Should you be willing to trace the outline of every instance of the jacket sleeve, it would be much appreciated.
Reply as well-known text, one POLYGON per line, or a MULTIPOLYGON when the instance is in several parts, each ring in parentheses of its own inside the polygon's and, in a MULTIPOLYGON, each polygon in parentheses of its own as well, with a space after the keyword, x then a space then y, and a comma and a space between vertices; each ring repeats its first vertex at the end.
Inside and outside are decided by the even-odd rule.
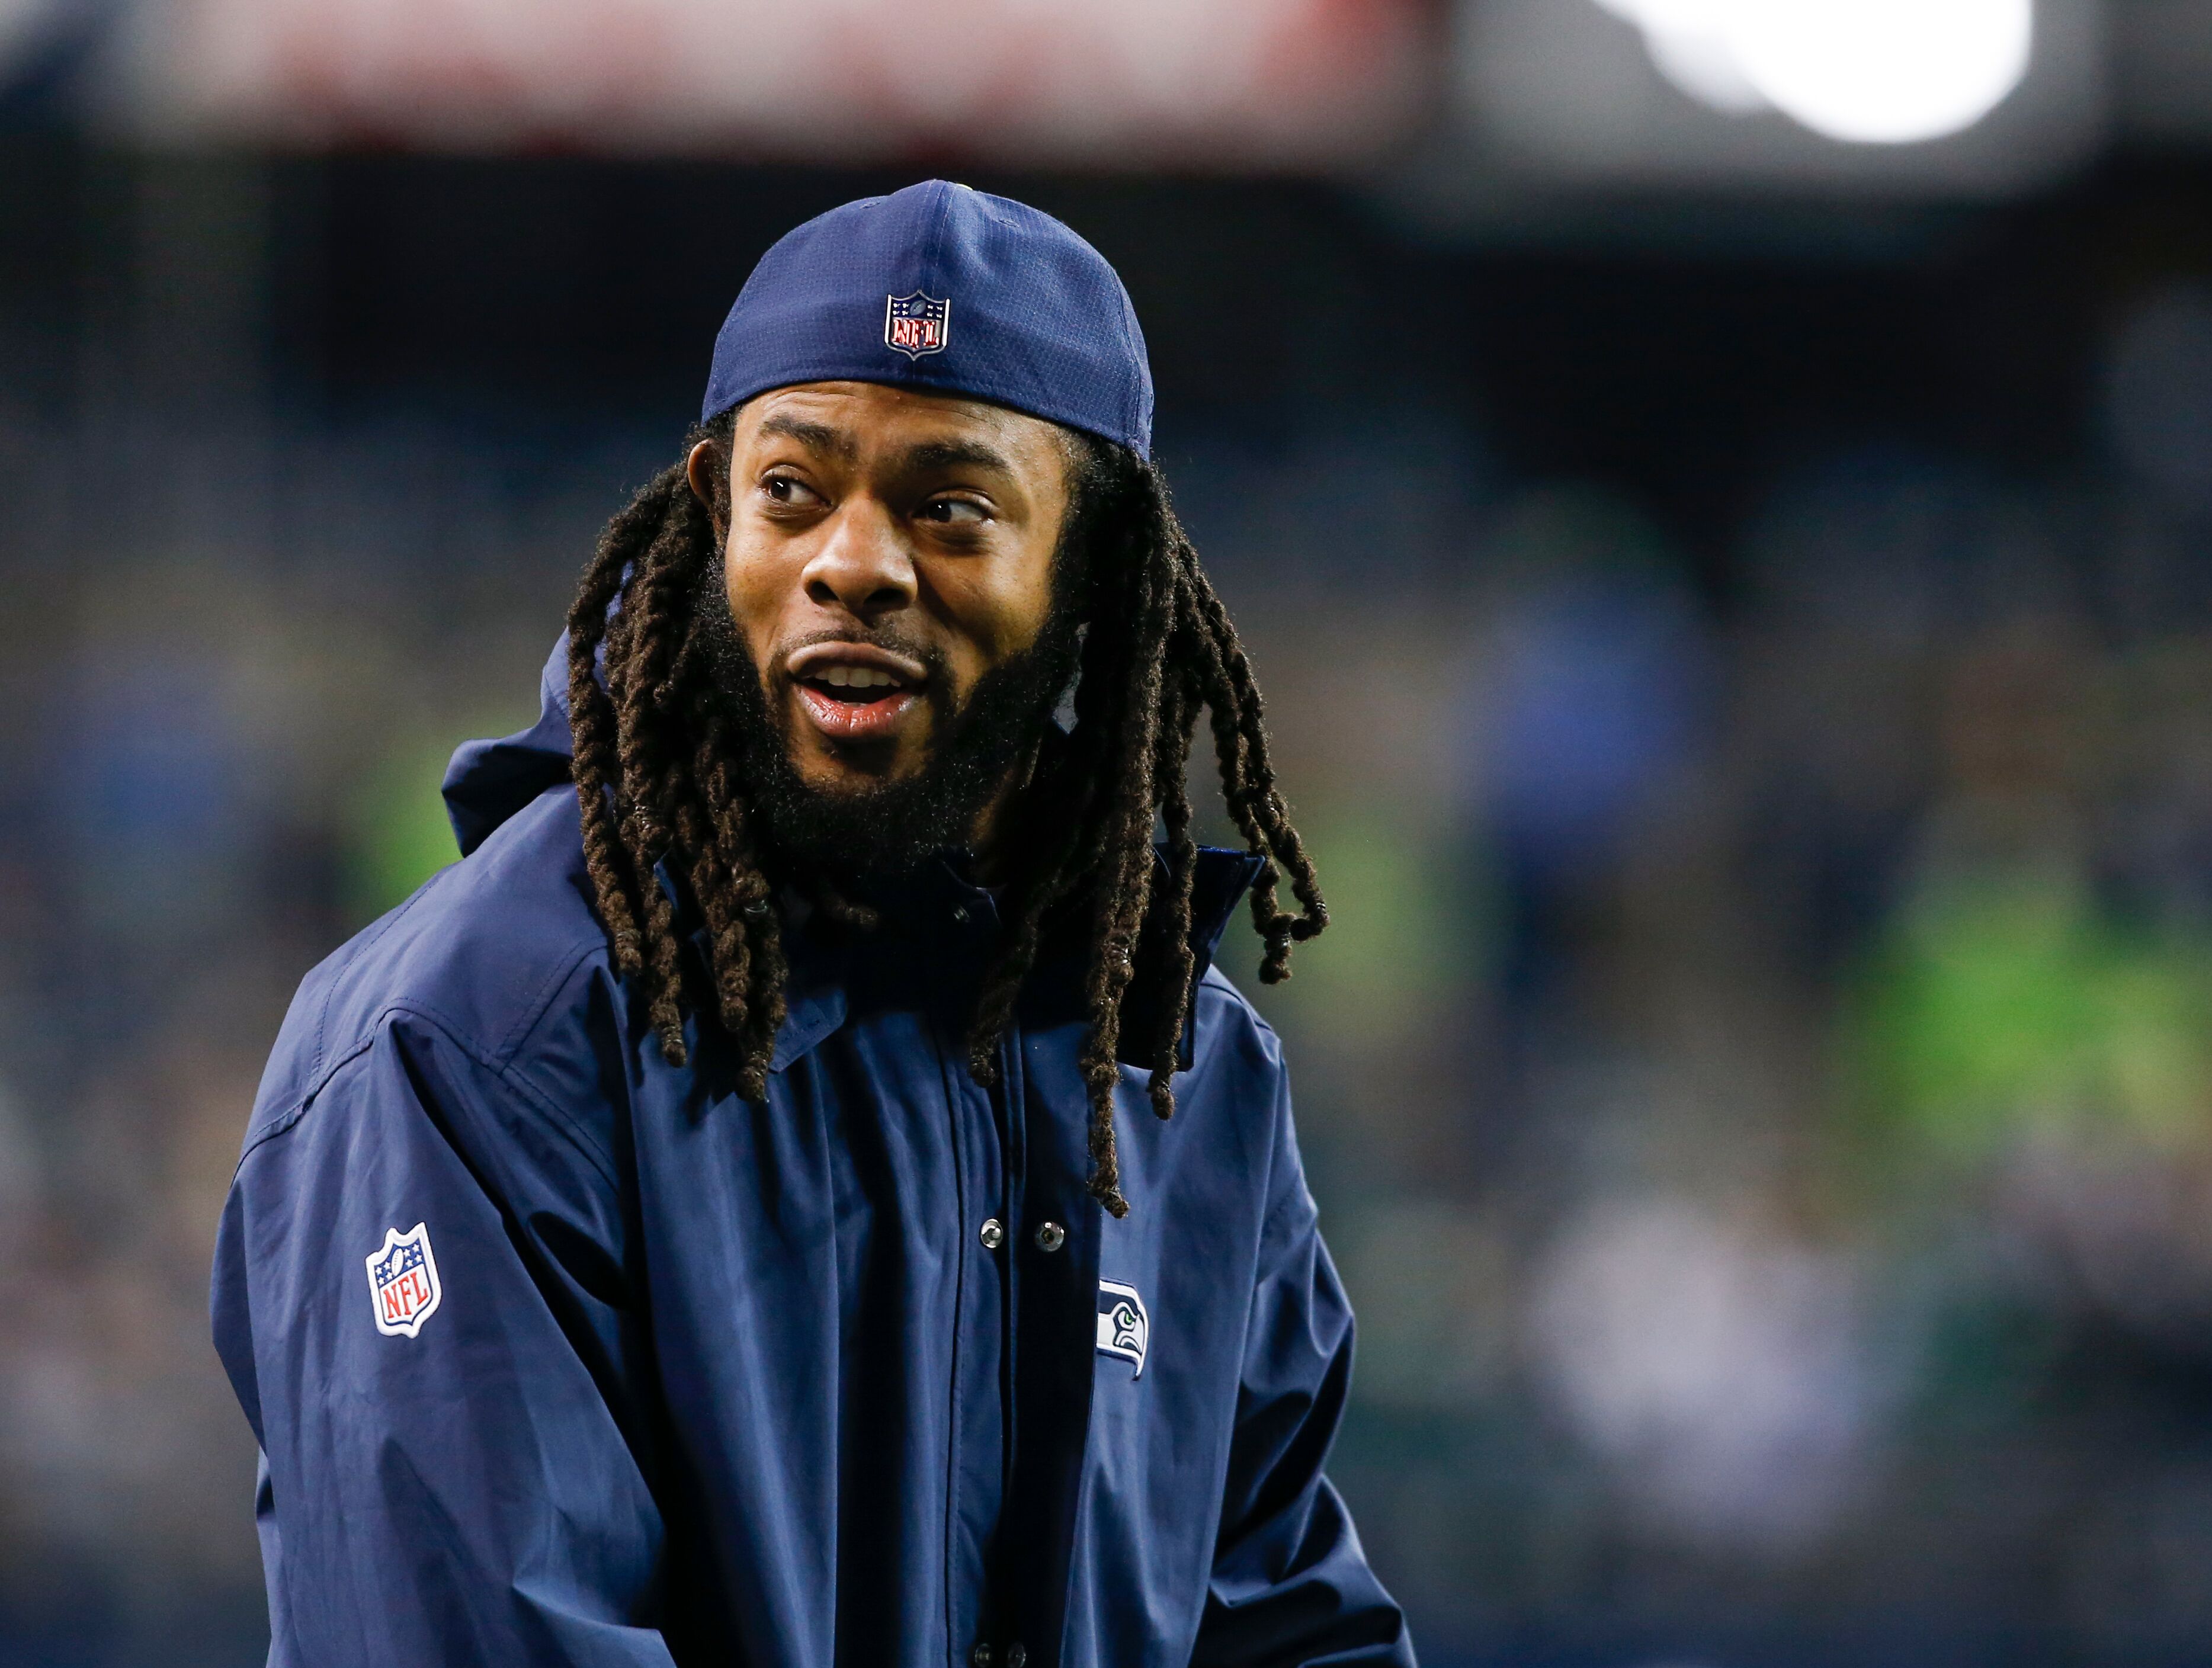
POLYGON ((525 1088, 427 1020, 393 1016, 306 1102, 251 1136, 220 1227, 213 1297, 216 1344, 264 1451, 258 1503, 270 1610, 273 1664, 295 1668, 434 1668, 438 1665, 665 1668, 672 1658, 654 1622, 664 1529, 621 1410, 623 1364, 634 1331, 619 1270, 620 1209, 611 1161, 525 1088), (392 1230, 410 1239, 420 1223, 428 1254, 397 1304, 380 1301, 372 1269, 392 1230))
POLYGON ((1192 1668, 1293 1668, 1293 1665, 1398 1665, 1413 1668, 1413 1654, 1401 1611, 1370 1568, 1346 1506, 1322 1471, 1346 1403, 1353 1349, 1353 1318, 1319 1230, 1292 1133, 1286 1085, 1279 1079, 1270 1196, 1249 1317, 1218 1541, 1192 1668))

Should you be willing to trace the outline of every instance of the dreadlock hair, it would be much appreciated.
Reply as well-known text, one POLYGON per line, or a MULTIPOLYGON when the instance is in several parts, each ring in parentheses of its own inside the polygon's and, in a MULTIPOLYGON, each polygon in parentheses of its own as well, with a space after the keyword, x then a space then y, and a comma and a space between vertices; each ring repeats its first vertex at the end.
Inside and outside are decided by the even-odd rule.
MULTIPOLYGON (((1208 712, 1224 800, 1249 852, 1263 859, 1249 898, 1265 984, 1288 977, 1292 943, 1317 935, 1328 920, 1313 869, 1274 782, 1258 688, 1230 616, 1204 573, 1157 468, 1126 448, 1066 430, 1071 494, 1054 582, 1077 586, 1084 622, 1069 745, 1054 750, 1012 807, 1008 827, 1008 933, 982 980, 966 1041, 970 1071, 981 1083, 996 1083, 999 1046, 1049 929, 1088 924, 1085 999, 1091 1021, 1080 1061, 1090 1106, 1090 1193, 1116 1218, 1128 1211, 1120 1187, 1113 1108, 1125 1000, 1140 969, 1160 998, 1145 1006, 1152 1107, 1168 1119, 1195 969, 1188 937, 1196 846, 1186 778, 1200 710, 1208 712), (1279 874, 1287 874, 1298 913, 1279 907, 1279 874), (1165 828, 1168 863, 1161 866, 1152 844, 1156 821, 1165 828)), ((568 615, 570 715, 586 866, 617 974, 629 981, 667 1059, 685 1063, 684 1010, 716 1022, 735 1049, 739 1092, 763 1099, 774 1041, 785 1016, 786 961, 775 896, 785 884, 805 889, 832 920, 864 930, 872 920, 797 853, 775 851, 750 816, 727 702, 718 699, 697 603, 702 583, 716 582, 730 513, 727 414, 689 437, 716 445, 713 505, 695 495, 682 460, 650 480, 604 530, 568 615), (705 989, 679 952, 674 902, 658 869, 689 887, 706 927, 705 989)))

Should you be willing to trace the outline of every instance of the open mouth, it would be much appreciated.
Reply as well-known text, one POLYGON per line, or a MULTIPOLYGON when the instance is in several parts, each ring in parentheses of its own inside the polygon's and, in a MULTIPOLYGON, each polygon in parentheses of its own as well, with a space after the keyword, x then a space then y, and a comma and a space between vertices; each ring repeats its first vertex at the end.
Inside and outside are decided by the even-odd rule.
POLYGON ((905 683, 892 672, 877 666, 830 664, 799 680, 803 685, 832 701, 864 704, 878 701, 905 688, 905 683))
POLYGON ((925 674, 919 666, 909 668, 892 657, 848 645, 823 644, 794 655, 789 668, 799 701, 817 729, 835 740, 858 742, 888 738, 919 699, 925 674))

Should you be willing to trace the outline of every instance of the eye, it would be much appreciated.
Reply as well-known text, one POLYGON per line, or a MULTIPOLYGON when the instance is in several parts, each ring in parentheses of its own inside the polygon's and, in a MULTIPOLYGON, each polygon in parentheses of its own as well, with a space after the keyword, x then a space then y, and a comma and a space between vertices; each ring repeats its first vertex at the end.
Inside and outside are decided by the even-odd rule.
POLYGON ((977 526, 991 519, 987 508, 973 499, 949 494, 943 494, 927 500, 921 506, 919 513, 921 519, 940 525, 953 526, 977 526))
POLYGON ((774 504, 793 507, 811 506, 823 501, 819 494, 796 476, 784 473, 774 473, 763 478, 759 489, 774 504))

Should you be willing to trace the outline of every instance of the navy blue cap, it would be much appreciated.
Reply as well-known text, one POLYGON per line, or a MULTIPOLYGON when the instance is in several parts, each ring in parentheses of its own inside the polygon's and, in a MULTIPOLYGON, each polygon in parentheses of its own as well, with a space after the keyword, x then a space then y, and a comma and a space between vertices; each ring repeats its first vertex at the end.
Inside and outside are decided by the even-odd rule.
POLYGON ((1019 203, 937 179, 831 209, 786 234, 760 259, 718 334, 701 418, 706 422, 765 391, 836 379, 882 383, 993 401, 1092 434, 1149 456, 1154 391, 1143 338, 1125 288, 1103 255, 1060 221, 1019 203))

